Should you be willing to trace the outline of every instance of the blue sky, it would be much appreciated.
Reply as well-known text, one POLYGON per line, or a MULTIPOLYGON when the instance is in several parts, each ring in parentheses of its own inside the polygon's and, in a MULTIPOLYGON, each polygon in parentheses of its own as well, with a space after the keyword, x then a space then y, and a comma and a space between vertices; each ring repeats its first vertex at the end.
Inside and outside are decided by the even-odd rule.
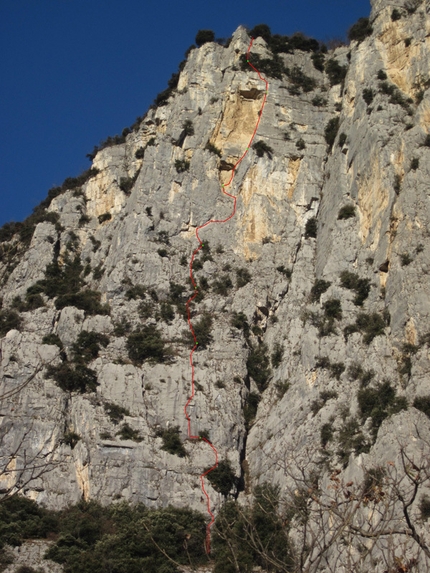
POLYGON ((298 31, 321 40, 337 37, 345 38, 347 29, 361 17, 370 15, 370 0, 219 0, 213 2, 203 0, 0 0, 0 194, 1 200, 0 225, 12 220, 22 221, 46 195, 49 188, 61 184, 66 177, 75 176, 91 165, 86 156, 102 139, 121 132, 124 127, 131 125, 137 116, 143 115, 157 94, 167 87, 167 81, 179 64, 199 29, 212 29, 218 37, 229 37, 239 25, 252 27, 260 23, 267 23, 273 32, 288 35, 298 31))

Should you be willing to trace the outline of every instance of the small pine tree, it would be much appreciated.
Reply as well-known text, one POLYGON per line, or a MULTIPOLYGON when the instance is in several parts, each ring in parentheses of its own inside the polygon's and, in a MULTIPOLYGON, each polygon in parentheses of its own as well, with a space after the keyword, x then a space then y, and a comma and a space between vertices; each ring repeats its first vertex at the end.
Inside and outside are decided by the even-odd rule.
POLYGON ((373 100, 374 94, 373 95, 373 90, 369 88, 365 88, 362 93, 363 100, 365 101, 367 105, 370 105, 373 100))
POLYGON ((332 147, 337 135, 339 127, 339 117, 335 117, 335 118, 330 119, 325 128, 324 133, 325 139, 330 148, 332 147))
POLYGON ((371 35, 373 31, 373 29, 369 22, 369 18, 361 18, 348 30, 348 39, 351 41, 355 40, 359 43, 363 41, 367 37, 371 35))
POLYGON ((196 46, 200 47, 204 44, 209 42, 213 42, 215 39, 215 35, 213 31, 211 30, 203 29, 205 30, 199 30, 196 35, 195 40, 196 46))
POLYGON ((347 71, 347 67, 340 65, 338 61, 334 59, 329 59, 325 66, 325 70, 329 78, 331 86, 339 84, 343 81, 346 75, 347 71))
POLYGON ((265 154, 270 158, 268 159, 272 159, 273 149, 263 141, 261 140, 257 142, 255 142, 252 146, 253 148, 256 152, 258 157, 263 157, 264 153, 265 154))
POLYGON ((256 26, 250 31, 250 36, 253 38, 261 37, 268 43, 270 42, 272 34, 269 26, 265 24, 260 24, 256 26))
POLYGON ((207 477, 212 486, 223 495, 226 496, 237 483, 237 479, 231 467, 231 462, 227 459, 219 462, 218 467, 213 470, 207 474, 207 477))
POLYGON ((315 217, 310 218, 306 223, 305 230, 305 238, 316 238, 317 234, 317 221, 315 217))

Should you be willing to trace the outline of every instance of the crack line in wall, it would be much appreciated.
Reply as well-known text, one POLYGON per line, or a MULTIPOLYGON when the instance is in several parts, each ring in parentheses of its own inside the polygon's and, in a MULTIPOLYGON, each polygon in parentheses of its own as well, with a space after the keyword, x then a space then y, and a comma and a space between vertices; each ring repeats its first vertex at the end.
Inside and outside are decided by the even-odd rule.
POLYGON ((232 169, 231 177, 227 183, 222 184, 222 192, 233 200, 233 209, 230 215, 226 219, 220 220, 211 219, 202 225, 196 228, 195 232, 199 245, 193 252, 190 263, 190 278, 195 292, 188 300, 186 304, 188 324, 194 341, 194 346, 190 352, 191 380, 191 394, 184 407, 184 413, 187 420, 188 428, 188 435, 189 439, 204 441, 212 448, 215 456, 215 464, 200 475, 202 491, 206 498, 208 513, 211 519, 206 529, 205 549, 208 555, 210 553, 211 543, 210 531, 215 519, 214 515, 211 510, 210 499, 204 484, 204 477, 218 467, 218 452, 214 445, 205 437, 191 434, 191 421, 187 410, 195 394, 195 387, 193 355, 199 345, 191 322, 190 308, 190 304, 198 295, 197 285, 193 277, 193 264, 196 254, 201 250, 204 245, 199 235, 199 230, 213 223, 224 223, 230 220, 236 214, 236 209, 237 197, 229 193, 225 190, 231 183, 234 177, 235 171, 248 152, 255 136, 261 119, 263 110, 266 102, 268 90, 268 83, 266 79, 262 77, 258 71, 248 59, 254 38, 251 38, 246 55, 248 63, 258 75, 261 80, 265 82, 265 90, 263 100, 255 127, 247 147, 243 154, 236 163, 232 169))

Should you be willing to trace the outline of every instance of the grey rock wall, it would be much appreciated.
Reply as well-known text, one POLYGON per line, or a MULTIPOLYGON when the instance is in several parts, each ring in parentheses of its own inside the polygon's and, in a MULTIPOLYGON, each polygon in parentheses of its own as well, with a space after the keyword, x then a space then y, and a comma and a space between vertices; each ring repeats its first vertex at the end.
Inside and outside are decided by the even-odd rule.
MULTIPOLYGON (((225 297, 211 290, 193 309, 193 321, 207 311, 214 319, 212 344, 194 354, 198 390, 189 410, 194 434, 206 429, 221 458, 227 458, 241 481, 239 500, 245 503, 255 485, 266 481, 289 488, 284 462, 293 451, 298 461, 310 449, 317 453, 321 447, 320 428, 330 422, 336 432, 342 426, 342 415, 358 416, 359 380, 351 380, 348 369, 354 363, 374 372, 373 385, 387 379, 410 407, 386 420, 368 453, 351 453, 345 475, 376 461, 383 464, 395 457, 394 430, 401 422, 405 440, 415 444, 418 430, 429 432, 430 420, 411 405, 416 397, 429 394, 429 345, 419 343, 429 330, 429 147, 424 145, 430 122, 428 5, 420 2, 415 12, 393 22, 390 17, 393 7, 407 4, 375 0, 370 18, 374 32, 361 43, 335 49, 326 56, 348 67, 344 84, 331 86, 327 75, 314 69, 309 53, 282 54, 286 67, 298 66, 318 83, 311 93, 289 94, 289 78, 269 79, 269 94, 256 138, 271 146, 274 155, 259 157, 252 148, 240 164, 229 191, 238 197, 236 215, 228 223, 208 225, 199 235, 210 244, 212 257, 194 276, 212 283, 227 273, 235 284, 225 297), (283 353, 263 393, 246 370, 250 347, 266 343, 269 356, 279 344, 283 353), (360 312, 384 317, 382 332, 366 345, 362 331, 344 337, 343 328, 354 323, 360 312), (347 270, 370 282, 370 292, 360 308, 354 302, 355 293, 341 286, 340 274, 347 270), (334 332, 323 337, 319 326, 326 301, 340 299, 343 317, 334 321, 334 332), (262 394, 255 421, 247 432, 243 410, 250 391, 262 394), (403 103, 390 103, 390 96, 381 92, 380 69, 397 89, 403 103), (244 313, 253 329, 249 339, 230 323, 233 312, 244 313), (323 134, 329 119, 339 118, 339 132, 330 150, 323 134), (309 300, 311 289, 317 279, 331 283, 318 302, 309 300), (317 363, 323 357, 345 367, 338 377, 317 363), (251 282, 237 289, 235 271, 245 267, 251 275, 251 282), (402 373, 405 343, 417 347, 406 373, 402 373), (311 407, 323 391, 333 393, 316 414, 311 407), (317 217, 317 238, 306 236, 306 222, 317 217), (338 219, 339 210, 347 204, 355 208, 352 218, 338 219), (373 91, 373 101, 367 105, 362 95, 365 88, 373 91), (317 94, 328 100, 322 108, 311 103, 317 94), (414 158, 419 160, 419 168, 410 167, 414 158), (276 269, 291 269, 291 277, 276 269)), ((148 111, 138 131, 129 135, 125 143, 99 151, 92 164, 101 172, 83 186, 83 198, 69 190, 53 200, 49 209, 58 214, 64 230, 60 232, 60 257, 64 257, 70 230, 78 236, 81 260, 104 270, 100 280, 87 275, 85 285, 102 293, 101 302, 110 304, 110 316, 89 316, 72 306, 59 310, 45 297, 46 307, 23 313, 22 331, 10 330, 1 341, 2 406, 3 459, 16 450, 9 464, 22 465, 22 446, 34 457, 49 452, 50 470, 26 484, 24 494, 57 509, 82 498, 108 503, 120 498, 156 507, 171 504, 205 511, 198 475, 214 462, 212 451, 204 442, 188 441, 184 407, 190 392, 189 346, 180 341, 187 324, 178 312, 170 323, 139 317, 139 300, 128 300, 125 294, 130 285, 143 285, 161 300, 168 298, 170 281, 189 287, 189 261, 196 246, 195 228, 211 219, 225 219, 231 212, 233 202, 220 191, 232 174, 220 167, 237 162, 248 145, 265 89, 255 73, 240 71, 239 59, 250 42, 244 28, 237 29, 228 48, 210 43, 191 51, 175 92, 166 105, 148 111), (46 363, 61 364, 59 347, 42 344, 42 337, 52 332, 60 337, 68 355, 80 332, 86 330, 110 335, 110 343, 90 365, 97 373, 99 385, 92 394, 67 394, 44 375, 46 363), (128 359, 125 336, 115 335, 113 327, 123 319, 135 328, 145 324, 160 328, 173 353, 167 363, 135 365, 128 359), (124 421, 140 433, 141 441, 121 440, 102 405, 110 401, 130 411, 124 421), (162 450, 158 429, 178 425, 188 454, 184 459, 162 450), (67 430, 82 437, 73 449, 60 441, 67 430), (128 196, 119 188, 121 178, 138 175, 128 196), (177 146, 186 120, 193 122, 194 133, 177 146), (189 170, 178 174, 174 161, 189 160, 189 170), (221 158, 204 148, 208 141, 221 150, 221 158), (141 160, 134 153, 155 137, 141 160), (97 217, 110 212, 111 219, 100 224, 97 217), (79 227, 82 211, 91 221, 79 227)), ((54 253, 55 226, 47 222, 38 224, 30 246, 2 287, 3 309, 42 277, 54 253)), ((207 484, 214 511, 218 511, 224 498, 207 484)), ((263 39, 256 39, 252 50, 264 57, 269 54, 263 39)), ((3 490, 14 485, 11 473, 2 474, 3 490)), ((147 293, 145 300, 155 308, 155 303, 147 293)))
POLYGON ((12 558, 14 559, 13 564, 9 565, 4 569, 4 573, 14 573, 19 567, 32 567, 39 572, 48 573, 62 573, 64 567, 50 560, 45 560, 44 555, 52 543, 42 540, 31 540, 18 547, 12 548, 10 550, 12 558))

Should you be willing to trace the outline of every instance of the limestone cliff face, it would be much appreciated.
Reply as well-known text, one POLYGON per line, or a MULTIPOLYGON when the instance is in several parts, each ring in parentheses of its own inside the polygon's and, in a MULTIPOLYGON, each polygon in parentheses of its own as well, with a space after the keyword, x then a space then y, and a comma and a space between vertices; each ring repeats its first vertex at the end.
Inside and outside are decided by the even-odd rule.
MULTIPOLYGON (((195 354, 197 393, 190 409, 193 432, 207 431, 221 458, 229 459, 239 482, 239 499, 245 500, 256 484, 267 481, 286 487, 290 455, 296 460, 321 448, 320 427, 330 423, 335 437, 346 419, 360 419, 359 377, 351 374, 354 364, 373 374, 372 388, 387 379, 408 408, 385 418, 373 445, 368 418, 362 433, 369 446, 360 453, 342 443, 346 472, 359 477, 362 466, 394 458, 397 438, 418 452, 430 427, 430 420, 412 405, 416 397, 430 395, 428 338, 430 305, 430 259, 429 146, 423 144, 430 131, 430 26, 428 2, 397 20, 390 18, 393 8, 405 9, 402 1, 374 0, 370 20, 374 32, 363 40, 325 54, 347 68, 345 82, 332 85, 327 74, 314 68, 310 53, 298 51, 280 56, 290 70, 297 66, 317 85, 311 92, 290 93, 291 80, 270 78, 267 102, 256 137, 273 149, 260 158, 252 148, 239 166, 230 189, 238 198, 236 216, 224 225, 210 225, 200 233, 212 251, 195 275, 199 283, 213 285, 193 308, 193 322, 207 312, 213 317, 212 343, 195 354), (264 382, 250 375, 252 349, 260 349, 258 372, 264 372, 264 354, 278 353, 264 382), (253 422, 245 424, 244 414, 250 393, 261 398, 253 422), (244 313, 251 330, 248 335, 231 325, 233 313, 244 313), (338 120, 338 131, 332 146, 328 146, 324 130, 338 120), (223 292, 215 283, 228 274, 234 285, 223 292), (252 278, 237 284, 236 269, 246 269, 252 278), (334 299, 340 301, 341 312, 329 312, 334 299), (354 286, 345 279, 345 271, 356 274, 354 286), (327 281, 317 296, 316 281, 327 281), (367 295, 357 304, 360 286, 367 295)), ((49 451, 50 471, 28 482, 24 494, 55 509, 80 499, 144 501, 148 506, 178 505, 205 511, 197 476, 214 462, 211 449, 203 442, 188 441, 183 407, 190 393, 189 345, 180 340, 187 325, 179 311, 167 322, 157 318, 161 303, 170 299, 170 282, 189 287, 189 261, 197 243, 194 229, 210 219, 225 219, 233 205, 220 191, 250 141, 265 88, 255 72, 241 71, 240 58, 250 42, 245 30, 239 27, 227 48, 211 42, 191 51, 169 103, 148 111, 138 130, 127 136, 125 143, 103 149, 93 159, 99 173, 83 185, 81 194, 68 190, 52 200, 48 210, 59 215, 60 228, 47 221, 38 224, 30 245, 1 287, 4 309, 45 276, 45 269, 56 255, 64 262, 67 251, 80 254, 81 262, 100 272, 84 274, 85 287, 101 292, 101 304, 109 304, 110 314, 90 314, 72 305, 60 309, 44 294, 45 306, 21 312, 22 327, 7 331, 1 342, 3 460, 13 451, 8 467, 21 467, 23 447, 30 456, 49 451), (59 366, 64 358, 57 346, 41 342, 51 332, 59 336, 70 361, 75 341, 83 330, 108 335, 110 342, 90 364, 100 385, 91 393, 65 392, 45 374, 48 363, 59 366), (164 363, 132 363, 127 352, 127 334, 114 326, 129 321, 129 332, 147 324, 160 329, 172 352, 164 363), (124 421, 141 436, 141 441, 119 439, 118 430, 103 407, 110 402, 128 410, 124 421), (165 452, 156 430, 179 426, 187 458, 165 452), (138 309, 141 299, 126 295, 134 284, 147 287, 143 302, 152 307, 153 317, 145 317, 138 309), (71 431, 80 437, 73 449, 65 442, 54 448, 71 431), (127 179, 132 182, 129 195, 119 185, 127 179), (194 126, 189 135, 182 133, 187 120, 194 126), (208 142, 220 150, 220 157, 205 147, 208 142), (177 162, 189 162, 189 168, 176 170, 177 162), (75 247, 68 247, 72 232, 76 234, 75 247), (138 149, 145 148, 143 158, 136 159, 138 149)), ((252 52, 271 58, 264 39, 256 38, 252 52)), ((224 498, 207 484, 213 507, 217 512, 224 498)), ((14 484, 14 474, 8 472, 1 477, 3 491, 14 484)))

